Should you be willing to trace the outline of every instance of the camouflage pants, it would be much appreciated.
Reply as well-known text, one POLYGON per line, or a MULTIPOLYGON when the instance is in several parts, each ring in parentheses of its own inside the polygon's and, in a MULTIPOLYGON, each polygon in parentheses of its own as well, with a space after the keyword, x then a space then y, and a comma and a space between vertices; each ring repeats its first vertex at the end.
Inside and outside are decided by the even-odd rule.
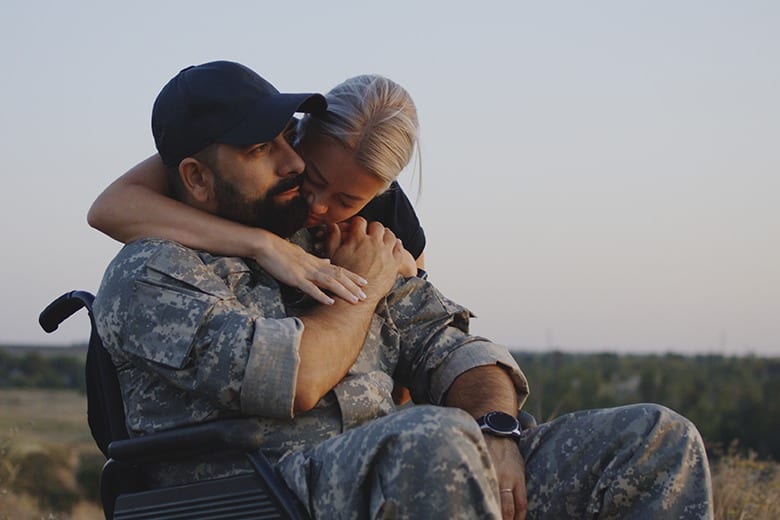
MULTIPOLYGON (((494 470, 481 433, 472 417, 457 409, 417 405, 365 424, 308 450, 287 456, 278 463, 280 472, 314 518, 328 519, 347 518, 500 518, 498 488, 494 470)), ((690 422, 660 405, 635 405, 611 409, 574 412, 525 432, 519 445, 526 462, 526 476, 529 505, 528 518, 615 518, 712 518, 710 475, 707 460, 699 434, 690 422)))

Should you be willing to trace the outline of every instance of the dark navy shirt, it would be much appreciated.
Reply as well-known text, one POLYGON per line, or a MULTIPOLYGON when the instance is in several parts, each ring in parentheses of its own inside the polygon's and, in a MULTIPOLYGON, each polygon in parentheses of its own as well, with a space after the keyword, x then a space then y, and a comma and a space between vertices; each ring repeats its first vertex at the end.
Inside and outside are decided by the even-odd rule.
POLYGON ((387 191, 373 199, 357 214, 369 221, 377 221, 393 231, 396 236, 401 239, 405 248, 411 253, 414 258, 418 258, 422 253, 426 244, 425 234, 412 205, 399 184, 394 181, 387 191))

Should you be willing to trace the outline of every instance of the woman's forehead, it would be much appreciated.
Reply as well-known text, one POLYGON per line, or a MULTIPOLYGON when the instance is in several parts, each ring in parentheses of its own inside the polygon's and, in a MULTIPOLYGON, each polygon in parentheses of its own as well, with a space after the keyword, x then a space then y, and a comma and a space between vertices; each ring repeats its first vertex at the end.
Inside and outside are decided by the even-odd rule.
POLYGON ((350 195, 354 198, 372 198, 385 187, 383 181, 358 162, 347 148, 330 140, 319 140, 315 143, 307 143, 300 148, 300 153, 306 164, 307 170, 312 177, 325 182, 335 191, 350 195))

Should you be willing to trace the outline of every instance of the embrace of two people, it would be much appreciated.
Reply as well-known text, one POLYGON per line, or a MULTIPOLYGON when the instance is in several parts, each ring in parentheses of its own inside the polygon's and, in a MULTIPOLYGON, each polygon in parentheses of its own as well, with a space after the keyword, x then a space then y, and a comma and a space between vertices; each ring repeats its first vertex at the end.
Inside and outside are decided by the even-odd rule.
MULTIPOLYGON (((282 93, 245 65, 219 60, 183 69, 166 84, 153 104, 152 127, 158 154, 140 163, 109 187, 90 208, 89 223, 127 244, 109 265, 93 305, 98 331, 116 367, 132 437, 223 418, 251 417, 263 427, 265 452, 288 487, 313 518, 711 518, 712 494, 707 458, 700 435, 691 421, 660 405, 646 404, 571 413, 523 431, 515 419, 530 390, 527 379, 505 347, 468 333, 470 311, 445 297, 427 280, 423 267, 425 234, 396 178, 412 158, 419 128, 414 104, 405 89, 385 77, 369 75, 348 79, 325 95, 282 93)), ((241 458, 204 459, 177 469, 161 468, 154 477, 163 484, 251 472, 241 458)))

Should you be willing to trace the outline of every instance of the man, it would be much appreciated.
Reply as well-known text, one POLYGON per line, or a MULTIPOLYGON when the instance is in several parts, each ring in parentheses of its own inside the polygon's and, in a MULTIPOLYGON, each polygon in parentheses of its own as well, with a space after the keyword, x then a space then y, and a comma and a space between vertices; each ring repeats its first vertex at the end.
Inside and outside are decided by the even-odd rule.
MULTIPOLYGON (((336 242, 332 261, 368 279, 363 302, 300 309, 286 299, 284 289, 252 261, 215 256, 154 238, 128 244, 109 265, 94 305, 99 332, 116 365, 132 436, 225 417, 252 416, 263 426, 268 454, 286 482, 314 517, 524 518, 528 517, 707 517, 712 511, 709 472, 700 437, 691 423, 663 407, 646 405, 571 414, 521 433, 513 416, 528 394, 527 380, 505 348, 468 334, 469 311, 445 298, 426 280, 396 276, 403 255, 393 234, 380 225, 355 219, 336 242), (391 395, 394 380, 410 389, 417 406, 396 411, 391 395)), ((214 62, 183 70, 162 89, 153 110, 153 130, 158 151, 173 173, 179 198, 190 205, 285 234, 301 226, 305 215, 297 185, 305 165, 283 137, 293 112, 325 109, 320 95, 283 94, 246 67, 231 62, 214 62)), ((189 470, 191 477, 224 475, 240 470, 238 461, 206 460, 189 470)))

